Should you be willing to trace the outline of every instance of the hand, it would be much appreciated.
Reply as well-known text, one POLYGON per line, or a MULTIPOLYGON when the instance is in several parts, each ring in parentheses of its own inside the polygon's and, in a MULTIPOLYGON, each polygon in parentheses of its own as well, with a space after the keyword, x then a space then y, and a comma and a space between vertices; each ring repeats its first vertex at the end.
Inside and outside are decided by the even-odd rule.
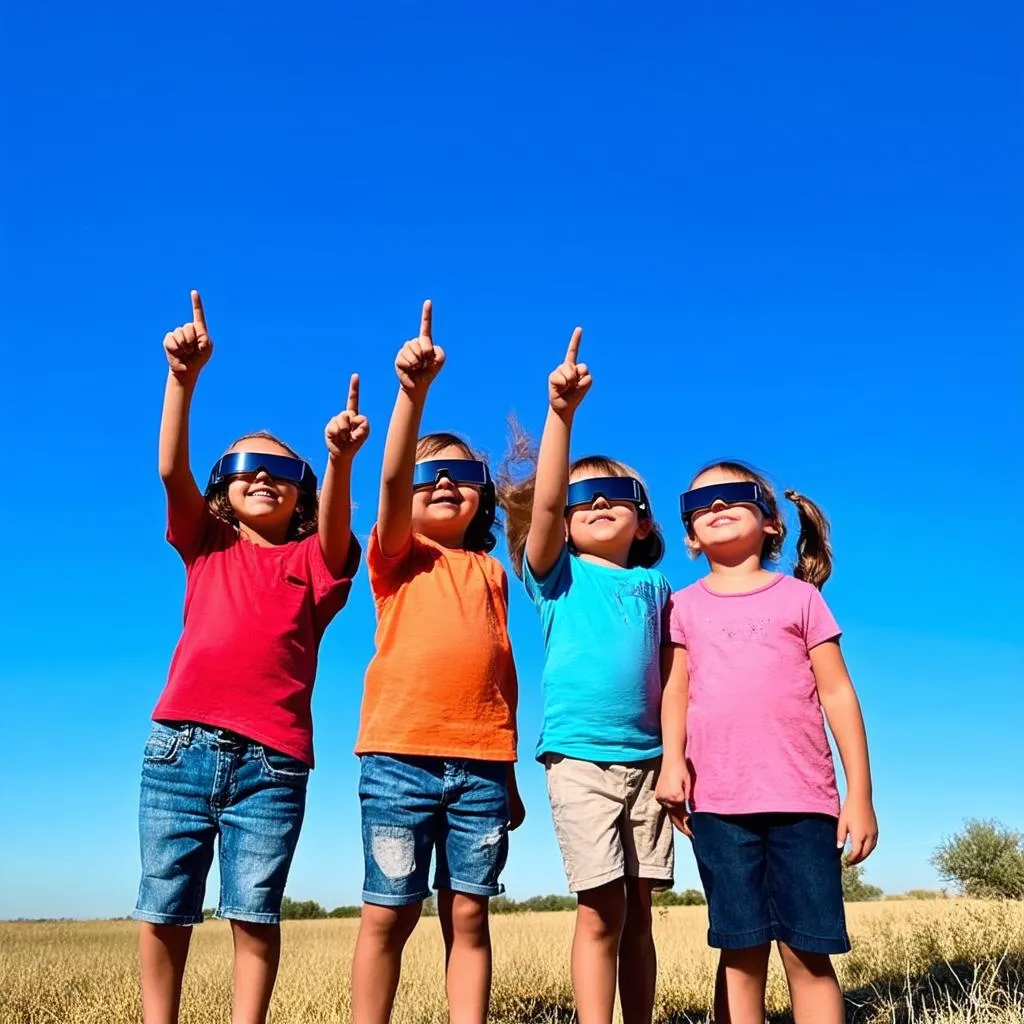
POLYGON ((213 350, 213 345, 207 330, 202 302, 198 291, 193 290, 191 294, 193 313, 192 323, 184 325, 165 335, 164 348, 172 374, 181 379, 194 379, 209 360, 213 350))
POLYGON ((549 376, 548 385, 550 406, 557 414, 570 414, 574 412, 591 386, 592 380, 586 363, 576 363, 582 336, 582 328, 576 327, 570 340, 565 359, 549 376))
POLYGON ((369 435, 369 423, 367 417, 358 412, 359 390, 359 374, 352 374, 346 409, 331 419, 325 427, 325 439, 330 459, 351 460, 369 435))
POLYGON ((399 352, 395 362, 395 367, 402 389, 409 394, 423 395, 445 363, 445 354, 442 348, 433 344, 432 337, 432 302, 428 300, 423 303, 420 332, 418 337, 407 342, 399 352))
POLYGON ((692 776, 688 761, 678 765, 663 765, 659 776, 655 794, 656 798, 666 809, 672 822, 683 834, 692 839, 692 833, 690 829, 688 805, 692 791, 692 776))
POLYGON ((865 860, 876 847, 878 839, 878 826, 874 810, 870 799, 862 798, 848 798, 841 811, 838 823, 837 838, 837 847, 844 848, 848 838, 850 842, 850 851, 847 857, 847 864, 854 865, 865 860))
POLYGON ((526 814, 525 806, 519 793, 517 788, 511 787, 508 794, 509 831, 514 831, 520 827, 525 820, 526 814))

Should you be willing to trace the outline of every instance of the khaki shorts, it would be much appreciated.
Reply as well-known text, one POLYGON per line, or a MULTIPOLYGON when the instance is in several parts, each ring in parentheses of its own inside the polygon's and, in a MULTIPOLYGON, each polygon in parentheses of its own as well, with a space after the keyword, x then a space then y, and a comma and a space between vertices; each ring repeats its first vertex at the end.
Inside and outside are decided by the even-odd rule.
POLYGON ((653 880, 655 889, 671 889, 674 870, 673 827, 664 808, 655 800, 655 789, 661 762, 659 758, 628 764, 596 763, 550 754, 545 756, 546 776, 556 835, 561 850, 570 891, 579 893, 625 877, 653 880))

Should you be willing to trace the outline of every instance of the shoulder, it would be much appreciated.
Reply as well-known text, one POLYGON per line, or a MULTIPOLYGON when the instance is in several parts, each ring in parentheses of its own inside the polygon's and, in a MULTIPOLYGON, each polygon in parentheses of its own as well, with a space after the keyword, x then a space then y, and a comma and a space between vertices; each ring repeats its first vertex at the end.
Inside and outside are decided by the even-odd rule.
POLYGON ((786 573, 781 577, 778 583, 773 589, 778 599, 804 607, 811 605, 820 606, 824 604, 824 599, 819 590, 811 584, 786 573))

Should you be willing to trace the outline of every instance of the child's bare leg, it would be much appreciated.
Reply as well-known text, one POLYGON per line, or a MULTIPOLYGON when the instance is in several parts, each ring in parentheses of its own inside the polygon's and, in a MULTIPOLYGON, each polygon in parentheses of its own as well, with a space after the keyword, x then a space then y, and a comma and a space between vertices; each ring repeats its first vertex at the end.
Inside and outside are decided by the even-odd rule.
POLYGON ((764 1005, 770 949, 770 943, 751 948, 721 951, 716 980, 714 1018, 716 1024, 763 1024, 765 1018, 764 1005))
POLYGON ((579 893, 576 923, 572 947, 572 983, 579 1024, 611 1024, 614 1009, 618 953, 626 910, 625 888, 621 879, 602 886, 579 893))
POLYGON ((799 951, 779 941, 778 946, 785 970, 796 1024, 842 1024, 845 1019, 845 1008, 841 990, 830 957, 826 954, 816 954, 799 951))
POLYGON ((627 878, 625 885, 626 903, 625 916, 619 948, 618 980, 620 1000, 624 1024, 652 1024, 657 970, 656 952, 652 932, 651 884, 648 880, 627 878))
POLYGON ((446 979, 450 1024, 485 1024, 489 1003, 492 973, 492 955, 489 928, 489 899, 485 897, 457 893, 441 889, 438 893, 438 912, 445 945, 446 979))
POLYGON ((421 913, 422 902, 400 907, 388 907, 364 903, 353 959, 351 996, 353 1024, 385 1024, 389 1021, 398 987, 403 949, 414 929, 421 913))
POLYGON ((232 920, 231 925, 234 950, 234 983, 232 1003, 232 1024, 265 1024, 280 959, 280 926, 276 924, 261 924, 232 920))
POLYGON ((140 926, 139 943, 141 988, 144 1024, 176 1024, 179 1012, 182 982, 192 930, 191 926, 160 925, 144 922, 140 926))

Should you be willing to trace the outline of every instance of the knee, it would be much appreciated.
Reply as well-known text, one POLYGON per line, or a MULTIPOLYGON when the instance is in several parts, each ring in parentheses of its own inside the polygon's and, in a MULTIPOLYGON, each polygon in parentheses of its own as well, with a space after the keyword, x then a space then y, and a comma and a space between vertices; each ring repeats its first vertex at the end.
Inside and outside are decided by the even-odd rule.
POLYGON ((386 907, 368 904, 364 904, 361 912, 360 927, 360 935, 384 947, 403 946, 412 933, 419 919, 421 908, 419 904, 402 907, 386 907))
POLYGON ((452 901, 451 916, 453 933, 457 936, 472 938, 486 935, 488 931, 489 918, 488 901, 485 897, 475 897, 457 893, 452 901))
POLYGON ((652 911, 649 903, 637 901, 629 901, 626 908, 622 930, 623 941, 642 942, 652 940, 652 911))
POLYGON ((580 895, 577 913, 577 930, 584 936, 595 941, 618 941, 622 935, 626 916, 625 896, 621 888, 616 891, 604 886, 602 890, 580 895))
POLYGON ((779 941, 778 948, 787 976, 791 977, 806 976, 812 978, 830 978, 835 976, 834 969, 830 957, 826 954, 811 953, 794 949, 785 943, 779 941))

